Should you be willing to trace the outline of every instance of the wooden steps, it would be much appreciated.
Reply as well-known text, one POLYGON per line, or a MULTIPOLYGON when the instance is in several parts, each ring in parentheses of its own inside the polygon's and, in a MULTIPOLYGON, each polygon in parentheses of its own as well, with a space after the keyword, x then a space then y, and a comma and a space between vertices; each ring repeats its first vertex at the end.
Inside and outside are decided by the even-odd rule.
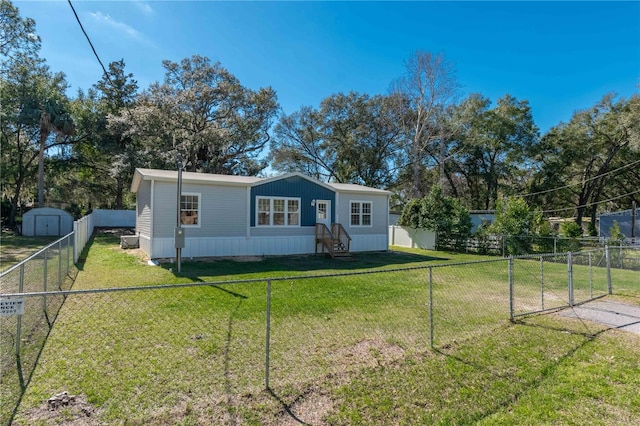
POLYGON ((321 245, 321 253, 325 253, 325 248, 332 258, 341 257, 339 258, 351 257, 350 250, 350 237, 342 225, 338 223, 332 223, 331 230, 324 224, 320 223, 316 223, 315 242, 316 242, 315 247, 316 253, 318 253, 318 245, 321 245))

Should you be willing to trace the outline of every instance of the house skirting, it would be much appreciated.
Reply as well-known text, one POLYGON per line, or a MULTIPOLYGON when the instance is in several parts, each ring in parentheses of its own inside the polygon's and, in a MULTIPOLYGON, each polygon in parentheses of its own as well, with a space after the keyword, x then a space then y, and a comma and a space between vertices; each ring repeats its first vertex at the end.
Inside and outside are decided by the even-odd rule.
MULTIPOLYGON (((215 237, 186 238, 185 248, 181 252, 182 258, 199 257, 255 256, 291 255, 296 254, 308 254, 315 253, 314 236, 293 236, 271 237, 215 237)), ((176 251, 173 238, 156 238, 152 240, 146 236, 140 235, 140 248, 153 259, 168 258, 175 257, 176 251)), ((383 251, 388 249, 388 235, 370 235, 352 236, 351 251, 355 252, 372 251, 383 251)))

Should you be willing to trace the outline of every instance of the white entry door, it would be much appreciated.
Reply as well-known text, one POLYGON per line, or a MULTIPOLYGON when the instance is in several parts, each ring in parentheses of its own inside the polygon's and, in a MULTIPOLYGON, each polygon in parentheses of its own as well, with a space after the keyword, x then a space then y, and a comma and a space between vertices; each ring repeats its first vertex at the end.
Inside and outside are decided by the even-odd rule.
POLYGON ((331 230, 331 201, 327 200, 316 200, 316 223, 322 223, 326 225, 331 230))

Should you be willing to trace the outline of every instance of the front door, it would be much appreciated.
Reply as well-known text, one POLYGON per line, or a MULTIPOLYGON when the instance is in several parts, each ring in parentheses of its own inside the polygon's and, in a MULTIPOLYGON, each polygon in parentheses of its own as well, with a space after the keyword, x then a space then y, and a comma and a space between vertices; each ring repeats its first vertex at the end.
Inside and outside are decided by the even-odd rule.
POLYGON ((316 223, 322 223, 326 225, 328 229, 331 229, 331 201, 327 200, 316 200, 316 223))

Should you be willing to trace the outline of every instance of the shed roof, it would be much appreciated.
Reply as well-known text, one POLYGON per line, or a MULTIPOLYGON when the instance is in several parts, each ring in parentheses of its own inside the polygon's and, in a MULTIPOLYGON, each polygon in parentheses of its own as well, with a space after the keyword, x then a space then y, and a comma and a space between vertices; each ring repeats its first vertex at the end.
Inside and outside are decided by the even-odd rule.
MULTIPOLYGON (((229 186, 237 186, 246 187, 258 185, 294 176, 299 176, 323 186, 338 192, 343 192, 367 194, 390 194, 390 192, 385 190, 354 184, 330 183, 322 182, 301 173, 289 173, 278 176, 266 178, 243 176, 227 175, 203 173, 183 172, 182 177, 183 183, 208 183, 229 186)), ((131 187, 131 191, 135 193, 137 192, 142 181, 147 180, 151 180, 173 182, 177 181, 177 171, 162 170, 154 169, 141 169, 137 168, 135 172, 131 187)))

